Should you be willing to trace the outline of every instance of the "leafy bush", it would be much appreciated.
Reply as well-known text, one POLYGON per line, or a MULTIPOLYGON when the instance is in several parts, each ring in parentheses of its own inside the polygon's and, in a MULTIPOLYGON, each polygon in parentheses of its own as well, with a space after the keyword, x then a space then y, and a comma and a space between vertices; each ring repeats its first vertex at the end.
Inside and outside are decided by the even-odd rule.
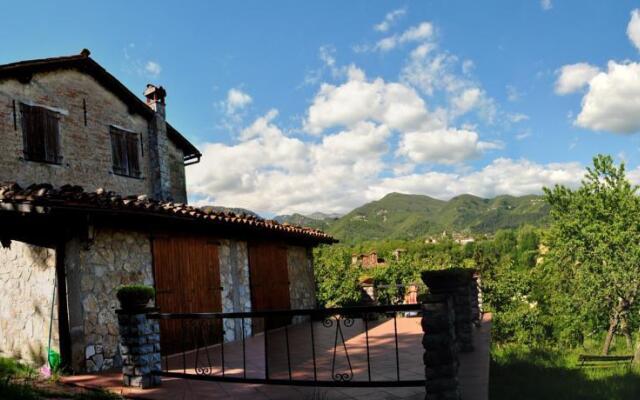
POLYGON ((26 378, 34 376, 37 372, 32 368, 18 362, 13 359, 0 357, 0 380, 4 378, 26 378))
POLYGON ((117 297, 120 302, 123 309, 142 308, 155 296, 155 291, 153 287, 146 285, 135 284, 133 285, 124 285, 117 288, 117 297))

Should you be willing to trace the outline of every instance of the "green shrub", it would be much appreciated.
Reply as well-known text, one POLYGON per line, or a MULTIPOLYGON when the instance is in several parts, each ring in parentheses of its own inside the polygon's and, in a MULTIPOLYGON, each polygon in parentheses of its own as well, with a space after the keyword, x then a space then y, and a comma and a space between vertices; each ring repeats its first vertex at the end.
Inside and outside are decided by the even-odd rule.
POLYGON ((136 285, 124 285, 117 288, 117 297, 123 309, 143 308, 155 295, 155 291, 153 287, 146 285, 134 284, 136 285))

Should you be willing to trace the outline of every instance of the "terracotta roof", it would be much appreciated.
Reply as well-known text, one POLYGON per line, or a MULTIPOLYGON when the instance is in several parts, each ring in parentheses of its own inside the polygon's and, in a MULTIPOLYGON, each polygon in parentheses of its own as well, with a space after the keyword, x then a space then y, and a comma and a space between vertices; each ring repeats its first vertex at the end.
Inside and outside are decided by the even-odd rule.
MULTIPOLYGON (((147 119, 152 119, 154 112, 140 98, 133 93, 117 79, 90 57, 90 52, 85 49, 78 55, 67 56, 23 61, 8 64, 0 65, 0 81, 6 79, 17 79, 22 82, 29 82, 34 73, 48 72, 57 70, 72 69, 88 74, 98 81, 101 85, 121 99, 130 109, 147 119)), ((201 155, 198 149, 173 127, 168 124, 168 136, 185 153, 185 160, 198 159, 201 155)))
POLYGON ((176 217, 186 220, 197 220, 208 223, 238 227, 245 227, 249 230, 256 230, 283 234, 310 240, 319 243, 333 243, 338 242, 333 237, 319 230, 264 219, 251 215, 209 210, 205 211, 199 208, 179 203, 163 202, 150 199, 145 196, 122 196, 115 193, 99 189, 94 192, 88 192, 79 186, 66 185, 56 189, 51 184, 38 184, 23 188, 15 183, 2 183, 0 187, 0 209, 5 209, 24 211, 39 206, 46 211, 58 209, 92 211, 131 212, 154 216, 169 216, 176 217))

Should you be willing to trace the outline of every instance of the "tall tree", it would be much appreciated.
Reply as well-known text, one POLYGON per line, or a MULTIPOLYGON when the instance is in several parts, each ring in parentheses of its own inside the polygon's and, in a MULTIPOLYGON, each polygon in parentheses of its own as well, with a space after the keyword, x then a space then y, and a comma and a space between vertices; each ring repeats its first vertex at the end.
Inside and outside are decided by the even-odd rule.
POLYGON ((602 329, 608 325, 608 332, 603 347, 603 353, 607 355, 614 334, 619 326, 626 330, 630 322, 628 316, 633 311, 637 311, 636 299, 640 285, 640 201, 636 193, 638 188, 626 179, 624 163, 617 167, 610 156, 598 155, 593 160, 593 166, 589 168, 579 188, 574 190, 558 185, 552 189, 544 188, 546 199, 551 206, 552 225, 548 237, 550 250, 549 255, 550 265, 557 269, 555 277, 564 279, 559 284, 566 298, 565 305, 569 305, 576 323, 592 330, 602 329))

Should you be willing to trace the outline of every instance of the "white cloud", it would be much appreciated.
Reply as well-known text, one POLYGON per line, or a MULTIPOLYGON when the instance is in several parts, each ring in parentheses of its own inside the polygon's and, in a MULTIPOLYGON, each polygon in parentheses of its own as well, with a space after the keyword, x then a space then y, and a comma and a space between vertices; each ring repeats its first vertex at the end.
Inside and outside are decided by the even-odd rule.
POLYGON ((423 43, 414 49, 410 54, 411 58, 414 59, 422 59, 424 58, 431 52, 436 48, 436 45, 432 43, 423 43))
POLYGON ((519 100, 522 96, 522 94, 515 86, 511 85, 506 85, 507 100, 511 102, 515 102, 519 100))
POLYGON ((457 57, 446 52, 437 51, 437 46, 433 43, 426 43, 419 46, 411 52, 408 62, 402 69, 400 77, 403 83, 419 90, 427 96, 433 96, 441 92, 449 100, 450 107, 446 113, 448 119, 452 121, 468 112, 475 111, 485 122, 493 123, 498 112, 495 102, 481 87, 478 83, 469 77, 473 67, 472 61, 468 60, 460 63, 457 57), (458 72, 461 68, 462 74, 458 72))
POLYGON ((541 6, 543 10, 547 11, 553 8, 552 0, 541 0, 540 3, 541 6))
POLYGON ((451 102, 453 109, 453 113, 456 115, 461 115, 466 113, 478 105, 482 98, 483 92, 478 88, 473 87, 465 90, 457 96, 453 98, 451 102))
POLYGON ((529 118, 529 116, 525 114, 519 113, 511 113, 513 114, 508 114, 507 117, 510 122, 516 123, 528 120, 529 118))
POLYGON ((627 172, 627 175, 630 181, 635 184, 638 185, 640 184, 640 166, 639 166, 634 169, 627 172))
POLYGON ((531 132, 527 130, 519 133, 515 135, 515 138, 520 141, 530 137, 531 136, 531 132))
POLYGON ((384 124, 392 129, 405 130, 439 126, 443 125, 443 121, 428 112, 425 102, 411 87, 398 83, 388 83, 380 78, 371 81, 367 80, 363 71, 355 67, 351 67, 348 74, 349 78, 346 82, 340 85, 323 84, 309 108, 304 128, 311 134, 321 134, 325 129, 336 126, 351 126, 361 121, 372 121, 384 124))
POLYGON ((496 142, 488 142, 480 141, 477 133, 472 131, 461 129, 441 129, 443 130, 425 131, 416 131, 405 134, 400 141, 397 153, 408 158, 411 162, 423 163, 457 164, 481 156, 484 151, 503 148, 503 144, 496 142))
POLYGON ((627 34, 629 38, 636 48, 640 51, 640 9, 636 9, 631 12, 631 17, 627 27, 627 34))
POLYGON ((324 136, 320 142, 304 142, 296 138, 288 137, 274 122, 278 112, 272 109, 264 116, 259 118, 241 133, 239 142, 235 144, 210 143, 202 146, 203 157, 201 162, 187 169, 189 193, 202 199, 195 204, 215 204, 245 207, 263 213, 267 212, 286 213, 297 211, 309 213, 318 210, 343 211, 361 201, 362 195, 370 183, 375 180, 384 166, 381 158, 388 150, 389 129, 385 127, 366 122, 361 122, 346 130, 324 136))
POLYGON ((465 60, 464 60, 462 64, 462 70, 465 75, 467 75, 471 73, 475 67, 475 63, 471 60, 467 60, 469 59, 465 60))
POLYGON ((149 61, 145 64, 144 68, 145 72, 150 76, 155 78, 159 76, 162 70, 161 65, 158 63, 153 61, 149 61))
POLYGON ((402 9, 397 9, 390 12, 386 14, 384 20, 378 24, 374 25, 374 30, 381 32, 387 32, 390 28, 398 19, 406 14, 406 8, 400 8, 402 9))
POLYGON ((412 52, 409 61, 401 71, 401 80, 406 83, 420 90, 424 93, 429 96, 433 95, 436 90, 443 90, 449 92, 457 92, 467 86, 467 82, 464 78, 456 76, 453 72, 457 62, 457 57, 451 55, 446 53, 422 50, 425 46, 421 46, 412 52))
MULTIPOLYGON (((424 23, 390 37, 392 48, 403 43, 415 43, 398 81, 367 76, 363 70, 353 65, 339 65, 332 46, 322 46, 318 52, 322 66, 313 75, 314 83, 319 83, 330 71, 333 78, 341 81, 321 84, 305 112, 301 127, 287 133, 277 124, 278 112, 273 109, 243 128, 240 120, 236 125, 235 143, 206 143, 201 145, 203 156, 201 163, 187 169, 189 192, 197 204, 212 204, 245 207, 261 213, 310 213, 315 211, 344 212, 369 200, 374 188, 393 190, 403 182, 420 182, 439 191, 435 194, 418 185, 413 192, 436 195, 442 197, 464 193, 471 184, 465 178, 473 173, 463 163, 504 147, 503 142, 481 138, 482 121, 492 121, 497 112, 495 102, 472 77, 473 61, 460 62, 456 56, 440 50, 432 38, 434 29, 430 23, 424 23), (422 172, 426 168, 442 168, 459 172, 422 172), (457 122, 458 118, 474 112, 474 117, 457 122)), ((243 111, 251 101, 251 97, 238 89, 232 89, 221 103, 234 116, 244 115, 243 111)), ((500 112, 501 117, 512 118, 500 112)), ((512 117, 521 121, 525 117, 512 117)))
MULTIPOLYGON (((243 207, 262 213, 310 213, 316 211, 345 212, 368 201, 377 199, 392 191, 430 195, 442 199, 465 193, 488 197, 506 193, 516 195, 541 192, 541 187, 559 183, 573 186, 578 183, 584 172, 579 163, 566 163, 538 164, 530 161, 499 158, 480 170, 464 173, 437 172, 413 173, 416 163, 397 163, 392 166, 394 176, 383 178, 383 171, 388 170, 384 160, 389 151, 390 130, 384 126, 369 122, 360 122, 349 128, 334 134, 326 135, 318 142, 305 142, 286 135, 275 123, 278 111, 272 110, 248 127, 242 134, 239 142, 234 144, 210 143, 202 146, 203 156, 201 163, 187 168, 189 194, 199 199, 195 205, 213 204, 243 207)), ((427 137, 434 138, 435 148, 456 151, 458 147, 477 152, 498 145, 491 143, 483 144, 473 132, 449 131, 440 136, 432 133, 427 137)), ((448 162, 449 155, 444 152, 432 156, 448 162)))
POLYGON ((576 92, 587 85, 592 78, 598 74, 599 70, 598 68, 587 63, 575 63, 577 64, 566 65, 557 70, 556 73, 558 77, 555 83, 555 93, 559 95, 564 95, 576 92))
POLYGON ((589 89, 582 101, 582 109, 575 121, 578 126, 598 131, 607 131, 626 134, 640 132, 640 63, 632 62, 621 64, 610 60, 607 72, 602 72, 593 77, 589 82, 589 89))
POLYGON ((331 68, 335 68, 336 64, 336 60, 334 54, 336 49, 332 46, 321 46, 319 49, 319 57, 327 67, 331 68))
POLYGON ((410 42, 423 41, 432 38, 434 33, 434 26, 429 22, 423 22, 408 29, 401 34, 398 34, 384 38, 377 42, 375 49, 382 51, 389 51, 402 44, 410 42))
POLYGON ((496 107, 492 98, 488 97, 484 91, 477 87, 470 87, 463 90, 452 98, 450 102, 451 104, 450 115, 451 119, 455 119, 457 117, 465 114, 473 110, 478 110, 478 114, 487 122, 492 122, 496 114, 496 107))
POLYGON ((457 195, 468 193, 483 197, 492 197, 502 194, 508 194, 518 196, 529 194, 540 194, 543 186, 550 187, 556 184, 560 184, 574 187, 578 185, 585 172, 584 168, 577 162, 540 164, 524 159, 517 160, 505 158, 499 158, 480 170, 464 174, 436 172, 427 172, 383 179, 367 191, 366 196, 367 200, 377 199, 390 192, 398 192, 422 194, 442 199, 447 199, 457 195))
POLYGON ((318 51, 318 57, 322 63, 321 67, 309 70, 307 72, 302 85, 315 85, 319 83, 325 74, 326 70, 330 72, 331 77, 335 79, 343 77, 348 73, 348 67, 338 66, 335 55, 336 51, 335 47, 331 45, 322 45, 318 51))
POLYGON ((429 22, 423 22, 417 26, 412 27, 405 31, 399 38, 399 43, 403 43, 413 41, 418 41, 427 39, 431 38, 434 32, 433 25, 429 22))
POLYGON ((227 114, 233 114, 251 104, 253 100, 251 96, 237 88, 232 88, 227 92, 227 97, 225 102, 226 110, 227 114))
MULTIPOLYGON (((640 132, 640 62, 626 61, 618 62, 610 59, 606 71, 585 63, 566 65, 557 71, 558 77, 555 87, 556 93, 561 95, 574 92, 588 85, 588 89, 582 99, 581 110, 573 122, 577 126, 596 131, 606 131, 614 133, 629 134, 640 132)), ((630 14, 630 18, 626 32, 630 41, 640 50, 640 9, 633 9, 630 14)), ((569 118, 574 114, 570 113, 569 118)))

